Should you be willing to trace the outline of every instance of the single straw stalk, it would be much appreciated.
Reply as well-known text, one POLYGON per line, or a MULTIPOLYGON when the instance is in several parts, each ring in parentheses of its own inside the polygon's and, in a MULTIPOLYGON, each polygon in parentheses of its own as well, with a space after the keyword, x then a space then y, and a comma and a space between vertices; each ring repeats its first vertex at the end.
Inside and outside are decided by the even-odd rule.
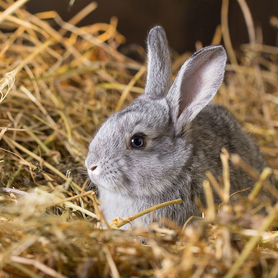
POLYGON ((226 203, 229 201, 230 195, 230 190, 231 186, 230 179, 229 162, 229 155, 226 149, 222 149, 222 154, 221 152, 220 157, 222 162, 223 170, 223 174, 224 192, 224 203, 226 203))
POLYGON ((207 206, 207 214, 206 214, 208 221, 212 221, 215 220, 216 212, 215 205, 214 201, 213 194, 210 184, 206 179, 203 183, 203 186, 206 198, 207 206))
POLYGON ((180 199, 175 199, 177 200, 168 201, 151 207, 133 216, 129 217, 125 219, 115 219, 111 225, 109 226, 112 228, 117 229, 145 215, 153 212, 166 207, 168 206, 181 204, 183 201, 180 199))

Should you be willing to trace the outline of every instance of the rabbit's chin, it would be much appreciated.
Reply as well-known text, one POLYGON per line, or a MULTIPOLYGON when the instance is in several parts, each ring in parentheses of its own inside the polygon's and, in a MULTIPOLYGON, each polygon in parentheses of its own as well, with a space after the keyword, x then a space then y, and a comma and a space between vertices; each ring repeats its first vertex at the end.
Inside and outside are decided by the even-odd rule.
POLYGON ((108 175, 107 176, 104 174, 96 177, 96 176, 92 174, 88 170, 88 174, 91 181, 97 187, 99 192, 102 192, 102 194, 113 194, 129 197, 135 197, 134 191, 127 185, 123 182, 112 178, 108 175))
POLYGON ((119 186, 112 180, 106 180, 105 178, 101 177, 97 177, 97 178, 93 175, 89 173, 88 174, 91 181, 98 189, 100 191, 114 193, 121 193, 119 190, 119 186))
POLYGON ((92 182, 97 185, 98 189, 102 196, 104 196, 108 194, 112 194, 114 196, 118 195, 123 198, 127 198, 129 199, 145 201, 157 199, 162 199, 165 197, 170 196, 176 193, 178 188, 172 186, 175 184, 178 177, 178 172, 176 175, 164 177, 160 180, 156 179, 158 178, 152 180, 151 178, 147 179, 144 183, 140 182, 132 182, 128 184, 121 182, 117 183, 116 181, 110 180, 109 181, 104 178, 100 180, 96 181, 95 179, 92 179, 92 182))

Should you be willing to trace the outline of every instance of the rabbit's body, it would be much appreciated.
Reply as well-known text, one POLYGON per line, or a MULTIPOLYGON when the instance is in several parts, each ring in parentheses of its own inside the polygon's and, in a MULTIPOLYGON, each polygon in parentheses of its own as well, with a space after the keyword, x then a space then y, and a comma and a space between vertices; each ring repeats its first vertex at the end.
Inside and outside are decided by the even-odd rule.
MULTIPOLYGON (((225 148, 231 153, 236 153, 258 170, 263 168, 264 162, 256 146, 252 141, 242 130, 239 124, 227 110, 220 106, 208 105, 216 93, 222 82, 226 63, 226 54, 222 47, 208 47, 194 54, 192 58, 184 64, 170 89, 171 81, 170 59, 165 32, 160 26, 151 30, 148 40, 149 58, 146 92, 132 104, 124 110, 110 117, 100 129, 91 143, 86 163, 90 178, 98 187, 100 195, 101 206, 106 217, 109 222, 118 217, 127 218, 152 206, 168 201, 181 198, 184 203, 164 208, 133 221, 133 225, 142 225, 146 226, 155 221, 167 218, 181 225, 192 215, 196 215, 200 213, 195 202, 197 198, 204 200, 202 185, 208 170, 212 172, 216 177, 220 178, 222 174, 222 166, 220 158, 221 149, 225 148)), ((231 168, 231 193, 251 186, 252 182, 245 173, 231 168)))
MULTIPOLYGON (((209 105, 201 111, 193 122, 191 129, 191 138, 193 146, 192 161, 192 176, 197 177, 195 183, 196 184, 200 184, 204 178, 204 173, 207 171, 211 171, 215 177, 220 178, 223 170, 220 158, 221 149, 224 148, 231 154, 238 154, 255 169, 261 171, 265 165, 265 163, 261 155, 257 146, 254 142, 242 129, 238 122, 228 110, 221 106, 215 105, 209 105)), ((231 193, 250 187, 254 185, 254 180, 251 178, 244 172, 239 169, 235 169, 231 163, 230 168, 230 175, 232 187, 231 189, 231 193)))
MULTIPOLYGON (((235 118, 223 107, 216 105, 207 105, 198 115, 186 129, 181 139, 186 147, 186 151, 182 165, 182 159, 177 166, 179 169, 172 181, 171 185, 167 184, 170 179, 162 176, 167 185, 157 184, 152 184, 157 188, 161 188, 160 195, 149 195, 148 191, 140 196, 131 192, 126 194, 108 191, 105 189, 99 188, 101 202, 104 214, 109 222, 118 217, 125 218, 132 216, 152 206, 168 201, 180 198, 184 201, 182 205, 176 205, 164 208, 140 218, 130 224, 134 227, 143 225, 146 226, 155 221, 165 218, 174 220, 177 224, 181 225, 192 215, 197 215, 200 213, 195 202, 198 198, 204 202, 202 185, 203 181, 206 177, 206 172, 210 171, 219 179, 222 175, 222 164, 220 158, 221 148, 227 149, 229 153, 236 153, 245 158, 252 166, 258 170, 263 170, 264 162, 255 143, 242 130, 235 118)), ((254 182, 243 172, 238 169, 234 169, 231 164, 231 182, 232 184, 231 193, 253 186, 254 182)), ((131 105, 131 107, 120 113, 126 114, 133 110, 131 105)), ((158 182, 163 183, 163 179, 158 182)), ((143 192, 146 189, 141 188, 143 192)))

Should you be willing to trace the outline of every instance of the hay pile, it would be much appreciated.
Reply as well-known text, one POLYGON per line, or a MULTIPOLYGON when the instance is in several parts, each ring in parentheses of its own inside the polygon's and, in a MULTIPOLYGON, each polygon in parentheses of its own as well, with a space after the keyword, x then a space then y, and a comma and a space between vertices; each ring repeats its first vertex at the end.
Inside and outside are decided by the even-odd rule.
MULTIPOLYGON (((210 175, 204 185, 208 203, 203 205, 203 219, 192 218, 182 229, 172 226, 161 228, 155 224, 148 230, 138 230, 125 232, 115 229, 101 229, 102 216, 99 211, 95 193, 87 190, 89 182, 86 177, 84 162, 88 144, 94 132, 113 111, 119 110, 143 92, 145 66, 126 57, 117 51, 117 47, 124 42, 124 38, 116 31, 117 21, 113 18, 110 24, 101 23, 83 27, 76 27, 79 21, 97 8, 93 2, 68 22, 64 22, 56 13, 51 11, 33 15, 27 12, 23 6, 28 0, 10 1, 1 1, 0 36, 0 147, 0 277, 118 277, 122 276, 161 277, 276 277, 278 273, 277 258, 277 205, 268 200, 260 201, 261 191, 266 191, 277 198, 278 194, 272 183, 277 173, 276 165, 277 155, 277 49, 254 42, 254 29, 248 24, 251 43, 243 46, 240 56, 236 57, 231 46, 227 23, 227 1, 223 1, 222 14, 222 25, 216 32, 212 42, 218 44, 223 39, 231 60, 227 68, 226 79, 218 94, 217 102, 227 106, 242 123, 246 130, 255 136, 271 168, 267 168, 261 173, 257 173, 237 157, 223 153, 223 187, 210 175), (229 182, 229 163, 235 163, 254 178, 255 189, 249 193, 248 200, 239 198, 236 203, 230 204, 227 190, 229 182), (224 202, 220 206, 214 207, 212 190, 216 190, 224 202)), ((175 72, 188 55, 175 58, 174 66, 175 72)))

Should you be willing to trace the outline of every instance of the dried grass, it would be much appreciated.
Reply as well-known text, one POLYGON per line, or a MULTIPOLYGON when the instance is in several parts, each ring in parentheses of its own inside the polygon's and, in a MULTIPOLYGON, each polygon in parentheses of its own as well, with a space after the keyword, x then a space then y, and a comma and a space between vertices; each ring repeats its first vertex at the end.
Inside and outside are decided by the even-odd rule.
MULTIPOLYGON (((97 5, 91 4, 69 21, 65 22, 53 11, 31 15, 22 6, 26 1, 1 1, 0 28, 6 32, 0 32, 0 75, 2 79, 0 85, 0 178, 2 191, 0 197, 0 277, 118 277, 122 276, 161 277, 277 277, 277 214, 278 206, 267 197, 262 200, 261 191, 266 191, 277 199, 277 190, 273 185, 277 170, 277 48, 264 45, 256 41, 253 19, 244 0, 239 1, 247 22, 250 44, 242 46, 240 55, 236 56, 228 30, 228 1, 224 0, 222 8, 222 25, 217 28, 212 42, 217 45, 223 39, 232 63, 228 65, 225 81, 218 94, 217 102, 226 106, 235 114, 246 130, 255 137, 270 166, 259 174, 236 155, 230 156, 224 149, 221 157, 223 164, 223 182, 217 181, 209 172, 204 187, 208 205, 203 204, 204 218, 191 217, 181 229, 170 223, 164 229, 155 224, 148 230, 124 231, 100 228, 111 225, 104 219, 94 192, 87 190, 88 182, 83 164, 89 141, 96 130, 111 113, 129 103, 143 91, 145 66, 130 59, 118 52, 117 47, 125 40, 117 31, 117 19, 112 19, 110 24, 100 23, 83 27, 76 26, 81 19, 94 11, 97 5), (229 163, 236 164, 254 178, 255 187, 246 199, 237 194, 237 200, 231 204, 229 173, 229 163), (214 203, 213 189, 223 202, 218 207, 214 203)), ((188 54, 175 58, 173 68, 177 69, 188 54)), ((272 17, 271 22, 275 25, 276 19, 272 17)))

